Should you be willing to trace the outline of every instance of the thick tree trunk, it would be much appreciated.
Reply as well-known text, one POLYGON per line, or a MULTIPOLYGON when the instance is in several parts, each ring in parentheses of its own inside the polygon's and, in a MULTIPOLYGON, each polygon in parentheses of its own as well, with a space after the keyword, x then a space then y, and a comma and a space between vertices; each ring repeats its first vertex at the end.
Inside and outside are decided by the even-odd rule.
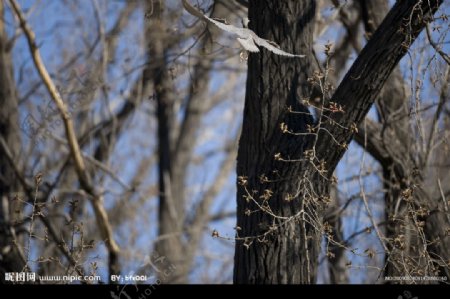
POLYGON ((320 107, 324 111, 314 129, 318 134, 313 136, 308 125, 315 127, 306 107, 298 101, 309 96, 309 87, 306 82, 310 73, 310 52, 315 2, 310 0, 296 1, 254 1, 249 2, 250 27, 261 37, 273 40, 288 52, 308 54, 305 60, 295 60, 276 56, 263 50, 260 54, 251 54, 249 59, 243 130, 239 146, 237 166, 238 181, 237 204, 237 234, 234 279, 235 283, 311 283, 315 281, 321 232, 321 224, 324 205, 329 199, 329 179, 351 140, 357 126, 366 115, 390 74, 442 1, 398 1, 353 65, 332 97, 333 106, 320 107), (288 132, 303 133, 302 135, 293 135, 288 132))
POLYGON ((322 182, 307 163, 284 162, 276 158, 278 152, 283 159, 299 159, 303 153, 303 145, 307 143, 308 136, 296 136, 283 133, 279 125, 284 122, 293 132, 303 132, 312 121, 307 108, 300 104, 300 99, 309 97, 311 86, 307 80, 311 72, 311 51, 315 9, 315 2, 311 0, 304 1, 249 1, 250 28, 262 37, 277 42, 283 50, 293 53, 307 55, 307 59, 295 59, 278 56, 264 50, 258 54, 250 54, 248 65, 247 90, 245 104, 243 128, 239 146, 237 172, 239 177, 237 199, 238 208, 237 233, 242 239, 236 241, 234 281, 238 283, 311 283, 315 281, 317 265, 316 260, 319 252, 320 232, 310 224, 302 220, 306 218, 316 224, 321 224, 311 193, 323 189, 322 182), (293 114, 288 112, 288 107, 297 112, 302 112, 307 114, 293 114), (301 172, 304 176, 298 177, 301 172))

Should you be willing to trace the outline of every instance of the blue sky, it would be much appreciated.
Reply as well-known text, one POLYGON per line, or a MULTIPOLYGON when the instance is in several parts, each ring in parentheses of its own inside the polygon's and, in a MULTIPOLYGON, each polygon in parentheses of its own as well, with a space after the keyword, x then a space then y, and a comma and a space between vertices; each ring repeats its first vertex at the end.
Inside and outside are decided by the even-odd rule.
MULTIPOLYGON (((60 1, 43 0, 34 6, 28 20, 35 31, 40 50, 47 67, 55 79, 61 79, 57 71, 59 65, 68 57, 85 49, 85 42, 95 39, 96 25, 91 1, 77 1, 77 9, 73 11, 60 1)), ((146 102, 127 123, 126 134, 122 134, 115 149, 111 165, 125 182, 129 181, 144 157, 152 155, 156 145, 156 123, 148 118, 148 113, 154 111, 154 106, 146 102)), ((143 14, 139 11, 134 14, 129 27, 120 37, 119 52, 115 66, 108 69, 108 82, 114 83, 108 99, 113 111, 119 109, 123 103, 120 99, 120 91, 128 91, 145 61, 144 51, 138 44, 142 40, 143 14), (133 70, 129 75, 123 76, 124 70, 133 70)), ((204 141, 196 147, 195 154, 199 156, 206 152, 220 148, 229 139, 235 135, 241 121, 245 88, 245 70, 240 75, 238 84, 225 101, 216 107, 204 118, 202 131, 204 141)), ((216 228, 223 236, 234 237, 234 217, 221 222, 210 223, 201 245, 211 255, 210 260, 200 256, 196 260, 196 268, 191 275, 191 281, 195 283, 203 282, 204 276, 222 277, 224 282, 231 282, 231 267, 222 270, 223 261, 232 261, 234 252, 233 242, 212 239, 209 232, 216 228)), ((151 196, 136 216, 118 229, 115 234, 120 245, 126 249, 132 238, 141 257, 150 252, 156 235, 156 219, 157 197, 151 196), (142 227, 140 236, 129 236, 130 228, 142 227)), ((190 200, 187 210, 213 182, 224 156, 219 150, 200 165, 191 165, 186 183, 193 188, 187 196, 190 200)), ((364 164, 361 163, 364 153, 358 145, 352 144, 335 172, 342 182, 369 169, 377 170, 378 166, 367 153, 364 157, 364 164)), ((29 87, 31 82, 38 80, 24 39, 21 35, 17 40, 14 50, 15 74, 16 80, 22 83, 17 87, 22 96, 29 87)), ((408 77, 413 69, 412 83, 423 77, 425 84, 422 92, 427 103, 436 101, 436 93, 427 82, 428 75, 417 71, 423 44, 420 40, 414 44, 411 54, 402 59, 401 67, 408 77)), ((356 198, 349 206, 344 216, 344 238, 371 224, 361 200, 356 198)), ((211 208, 213 212, 235 210, 235 173, 231 172, 227 183, 211 208)), ((41 116, 35 107, 48 103, 50 99, 45 90, 40 89, 38 93, 24 100, 21 110, 22 121, 30 114, 39 121, 41 116)), ((119 10, 123 5, 123 1, 98 1, 106 29, 111 27, 119 10)), ((105 197, 105 207, 112 207, 119 200, 138 201, 136 195, 124 200, 113 194, 122 190, 111 177, 105 176, 105 189, 110 190, 105 197)), ((373 232, 353 243, 362 252, 369 246, 382 256, 382 248, 373 232)), ((361 192, 358 179, 339 185, 342 203, 350 196, 361 192)), ((377 219, 381 219, 383 211, 383 193, 369 197, 369 206, 377 219)), ((371 194, 382 187, 377 175, 371 175, 362 180, 365 194, 371 194)), ((209 91, 215 92, 221 89, 227 77, 227 72, 213 72, 209 91)), ((332 28, 322 38, 315 41, 317 50, 329 41, 335 43, 342 32, 332 28)), ((366 269, 350 269, 351 283, 361 283, 366 281, 366 269)), ((128 273, 141 263, 140 257, 127 257, 123 272, 128 273)), ((73 70, 82 74, 91 71, 88 63, 80 59, 73 70)), ((156 164, 148 172, 146 184, 155 184, 157 179, 156 164)), ((367 265, 367 259, 348 253, 348 258, 355 265, 367 265)), ((90 111, 94 119, 100 119, 104 114, 104 107, 99 104, 90 111)), ((189 74, 183 74, 178 80, 177 91, 182 94, 189 74)), ((105 248, 101 246, 90 257, 105 256, 105 248)), ((25 11, 29 8, 30 1, 19 1, 25 11)), ((36 161, 36 168, 45 168, 45 161, 36 161)), ((173 64, 186 62, 187 57, 181 57, 173 64)), ((448 53, 450 45, 446 42, 443 49, 448 53)), ((11 24, 11 16, 8 11, 6 21, 11 24)), ((368 117, 376 118, 373 108, 368 117)), ((51 133, 62 134, 61 127, 51 133)), ((217 62, 218 68, 228 62, 217 62)), ((237 49, 236 56, 228 59, 239 59, 237 49)), ((13 34, 12 27, 8 27, 9 33, 13 34)), ((176 25, 183 31, 182 23, 176 25)), ((94 52, 99 56, 99 46, 94 52)), ((100 98, 102 93, 95 91, 100 98)), ((432 34, 437 38, 437 33, 432 34)))

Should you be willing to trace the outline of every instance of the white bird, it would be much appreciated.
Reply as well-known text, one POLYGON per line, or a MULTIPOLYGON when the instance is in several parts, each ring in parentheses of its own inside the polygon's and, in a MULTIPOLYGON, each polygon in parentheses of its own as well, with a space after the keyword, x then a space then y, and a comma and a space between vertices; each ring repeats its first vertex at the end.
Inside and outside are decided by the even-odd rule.
POLYGON ((297 57, 302 58, 306 55, 298 55, 289 53, 282 50, 280 48, 277 44, 271 41, 261 38, 254 32, 248 28, 249 18, 244 18, 243 22, 244 28, 240 28, 217 21, 204 15, 190 4, 187 0, 182 0, 183 5, 186 10, 191 14, 196 17, 202 20, 207 21, 215 25, 219 28, 230 33, 232 33, 238 36, 237 39, 244 49, 248 51, 253 53, 260 52, 258 46, 264 47, 275 54, 283 56, 292 57, 297 57))

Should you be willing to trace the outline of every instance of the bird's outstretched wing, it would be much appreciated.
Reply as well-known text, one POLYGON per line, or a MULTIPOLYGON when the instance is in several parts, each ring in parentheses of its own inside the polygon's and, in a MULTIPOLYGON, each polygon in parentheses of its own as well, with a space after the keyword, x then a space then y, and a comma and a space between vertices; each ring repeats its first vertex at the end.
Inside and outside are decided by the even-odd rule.
POLYGON ((249 35, 244 28, 239 28, 232 25, 222 23, 206 16, 204 16, 206 20, 212 23, 218 27, 219 28, 230 33, 236 34, 237 35, 241 38, 245 39, 250 37, 249 35))
POLYGON ((258 45, 264 47, 275 54, 283 56, 292 57, 304 58, 306 56, 304 55, 298 55, 286 52, 282 50, 278 47, 274 45, 269 41, 265 39, 258 37, 253 31, 252 33, 254 42, 258 45))
POLYGON ((245 49, 250 52, 259 52, 257 45, 264 47, 275 54, 290 57, 305 57, 305 55, 297 55, 286 52, 275 46, 269 41, 265 39, 258 37, 256 33, 251 30, 247 28, 238 28, 232 25, 225 24, 221 22, 215 20, 204 15, 194 7, 186 0, 182 0, 183 5, 186 10, 191 14, 202 20, 207 21, 213 24, 219 28, 230 33, 232 33, 238 36, 238 40, 245 49))
POLYGON ((243 30, 243 28, 240 28, 217 21, 204 15, 194 7, 186 0, 182 0, 183 5, 186 10, 191 14, 196 17, 202 20, 207 21, 213 24, 219 28, 230 33, 236 34, 237 35, 241 38, 245 39, 248 38, 248 33, 243 30))

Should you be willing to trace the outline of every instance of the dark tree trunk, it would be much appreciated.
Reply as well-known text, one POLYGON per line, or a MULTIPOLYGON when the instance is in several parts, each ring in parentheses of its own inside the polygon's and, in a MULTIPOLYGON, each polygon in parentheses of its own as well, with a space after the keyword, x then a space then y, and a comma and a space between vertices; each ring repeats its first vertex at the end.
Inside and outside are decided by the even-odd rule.
POLYGON ((315 2, 311 0, 303 1, 249 1, 250 28, 262 37, 277 42, 283 50, 293 53, 306 54, 307 59, 295 59, 278 56, 264 50, 259 54, 250 54, 248 65, 247 90, 245 104, 243 129, 239 145, 238 156, 237 173, 240 177, 237 196, 238 212, 237 229, 238 237, 246 237, 236 242, 234 281, 238 283, 311 283, 315 281, 317 265, 316 260, 319 252, 320 232, 310 225, 300 220, 306 217, 315 217, 314 221, 320 222, 316 215, 307 215, 299 212, 308 209, 315 214, 315 209, 312 194, 305 193, 302 189, 316 192, 326 187, 307 163, 284 162, 274 157, 279 153, 282 159, 301 159, 308 136, 296 136, 283 133, 279 125, 284 122, 292 132, 304 132, 308 124, 313 124, 307 108, 300 103, 300 99, 309 97, 311 89, 308 79, 312 69, 311 45, 314 26, 315 2), (297 112, 304 112, 304 115, 289 113, 288 107, 297 112), (313 190, 305 186, 313 183, 313 190), (287 220, 279 217, 295 217, 287 220), (305 177, 298 177, 301 172, 305 177))
POLYGON ((392 71, 435 11, 443 1, 398 1, 361 53, 331 98, 342 111, 338 112, 325 105, 318 121, 314 124, 311 116, 301 100, 309 96, 310 90, 307 80, 311 73, 311 53, 313 21, 315 4, 313 0, 289 1, 249 0, 250 28, 262 37, 278 42, 288 52, 307 54, 307 59, 292 59, 276 56, 264 50, 259 54, 251 54, 249 58, 243 129, 239 145, 237 167, 238 182, 237 203, 237 234, 234 277, 235 283, 315 283, 324 205, 329 199, 329 179, 351 140, 356 127, 366 115, 392 71), (315 126, 316 135, 308 134, 308 125, 315 126), (301 133, 305 135, 293 135, 288 132, 301 133))

